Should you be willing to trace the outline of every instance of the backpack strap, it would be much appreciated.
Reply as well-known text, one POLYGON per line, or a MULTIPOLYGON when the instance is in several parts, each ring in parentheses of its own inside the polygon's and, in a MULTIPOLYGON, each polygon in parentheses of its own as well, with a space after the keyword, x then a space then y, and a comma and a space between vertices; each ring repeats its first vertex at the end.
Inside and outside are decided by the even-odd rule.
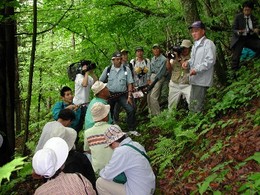
POLYGON ((136 147, 130 144, 124 144, 121 146, 128 146, 134 149, 140 153, 150 162, 150 159, 149 158, 144 151, 142 151, 136 147))

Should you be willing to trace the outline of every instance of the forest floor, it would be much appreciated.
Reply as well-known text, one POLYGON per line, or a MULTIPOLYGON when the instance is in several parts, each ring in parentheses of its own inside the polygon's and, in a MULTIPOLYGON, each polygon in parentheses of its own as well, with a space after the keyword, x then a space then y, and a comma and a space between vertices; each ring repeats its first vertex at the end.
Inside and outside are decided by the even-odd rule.
MULTIPOLYGON (((238 190, 245 182, 245 177, 249 174, 260 172, 260 166, 255 161, 251 160, 244 163, 240 163, 260 150, 260 126, 253 126, 253 122, 248 116, 259 114, 259 110, 260 102, 256 99, 248 106, 240 109, 233 113, 229 113, 219 118, 223 120, 228 120, 232 119, 234 122, 230 125, 223 128, 215 128, 210 131, 202 138, 196 142, 197 148, 196 146, 191 149, 187 148, 187 152, 183 156, 181 161, 177 162, 172 161, 172 167, 164 171, 164 176, 157 179, 157 187, 156 194, 168 195, 177 194, 189 194, 195 191, 195 194, 199 194, 199 183, 201 183, 211 176, 219 177, 218 182, 209 182, 208 185, 212 191, 228 192, 228 194, 239 194, 238 190), (212 151, 213 147, 216 147, 216 143, 221 143, 217 152, 208 152, 208 156, 202 159, 203 154, 205 157, 205 150, 200 150, 206 138, 208 140, 207 149, 212 151), (218 166, 219 168, 213 175, 212 170, 218 166)), ((12 190, 12 194, 33 194, 36 188, 43 183, 43 180, 35 180, 29 174, 25 180, 16 184, 12 190)), ((151 142, 146 142, 150 145, 145 145, 148 150, 153 148, 154 142, 161 132, 157 128, 150 131, 151 142)))

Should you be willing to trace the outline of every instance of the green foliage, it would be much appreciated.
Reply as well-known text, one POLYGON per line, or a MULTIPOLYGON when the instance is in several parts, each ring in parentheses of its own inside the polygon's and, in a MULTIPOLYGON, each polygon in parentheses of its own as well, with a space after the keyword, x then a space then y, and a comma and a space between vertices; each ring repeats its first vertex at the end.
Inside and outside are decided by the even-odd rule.
POLYGON ((216 173, 215 173, 211 175, 206 178, 203 182, 199 183, 198 184, 199 189, 199 193, 202 194, 207 191, 207 190, 209 187, 210 183, 216 179, 217 175, 216 173))
POLYGON ((18 170, 23 168, 25 162, 23 161, 27 158, 25 157, 16 157, 15 159, 1 167, 0 170, 0 185, 3 179, 7 179, 9 182, 11 174, 11 173, 18 170))
POLYGON ((256 152, 254 155, 246 159, 247 160, 245 161, 254 160, 259 163, 257 164, 260 164, 260 152, 256 152))
POLYGON ((247 178, 247 182, 242 185, 239 189, 238 192, 243 192, 243 194, 247 195, 256 194, 260 192, 260 173, 254 173, 250 174, 247 178))

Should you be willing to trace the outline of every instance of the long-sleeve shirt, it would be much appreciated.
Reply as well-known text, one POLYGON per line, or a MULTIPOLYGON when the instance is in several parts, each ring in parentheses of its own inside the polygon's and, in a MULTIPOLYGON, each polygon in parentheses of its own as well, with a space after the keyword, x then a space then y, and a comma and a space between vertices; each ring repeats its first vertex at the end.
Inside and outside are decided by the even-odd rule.
POLYGON ((130 144, 145 152, 145 149, 138 143, 133 141, 128 137, 120 143, 119 147, 115 148, 111 159, 107 165, 100 172, 100 176, 104 179, 112 181, 114 177, 115 177, 121 173, 124 172, 127 178, 127 182, 124 184, 126 189, 126 195, 150 195, 154 193, 155 187, 155 176, 151 167, 148 160, 139 152, 132 148, 128 146, 121 146, 124 144, 130 144))
POLYGON ((154 56, 151 60, 150 69, 148 73, 148 80, 150 80, 152 74, 156 74, 155 78, 153 79, 157 79, 158 77, 159 81, 164 75, 165 77, 166 71, 166 64, 167 58, 165 57, 161 54, 157 57, 154 56))
MULTIPOLYGON (((64 101, 60 101, 56 103, 55 104, 52 109, 52 113, 54 120, 58 120, 58 116, 61 110, 66 108, 69 105, 63 102, 64 101)), ((75 119, 73 120, 71 125, 69 126, 72 128, 76 130, 76 131, 78 130, 77 127, 79 123, 80 119, 81 111, 81 109, 76 109, 78 110, 74 111, 75 115, 75 119)))
POLYGON ((189 59, 188 64, 190 68, 191 69, 195 69, 196 73, 196 75, 194 75, 190 76, 190 84, 195 85, 207 87, 212 86, 213 82, 213 79, 214 65, 216 61, 216 48, 215 44, 204 36, 199 40, 195 42, 192 48, 190 61, 189 59))

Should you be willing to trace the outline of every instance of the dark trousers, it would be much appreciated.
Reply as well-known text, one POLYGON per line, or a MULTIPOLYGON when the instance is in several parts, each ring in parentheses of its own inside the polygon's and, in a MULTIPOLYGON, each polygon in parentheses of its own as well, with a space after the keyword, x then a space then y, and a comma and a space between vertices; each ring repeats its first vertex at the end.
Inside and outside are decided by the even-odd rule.
POLYGON ((241 36, 235 45, 233 46, 232 51, 232 69, 235 70, 239 69, 239 63, 242 50, 245 47, 251 49, 255 52, 256 52, 256 57, 259 57, 260 51, 260 39, 255 37, 256 36, 241 36))
MULTIPOLYGON (((123 94, 124 95, 119 95, 121 96, 111 98, 108 102, 110 105, 111 116, 114 116, 114 111, 115 105, 116 103, 120 105, 126 111, 127 115, 127 119, 128 131, 132 131, 135 130, 136 121, 135 114, 135 110, 133 106, 127 103, 127 95, 123 94)), ((111 95, 113 95, 112 91, 111 93, 110 91, 111 95)))

